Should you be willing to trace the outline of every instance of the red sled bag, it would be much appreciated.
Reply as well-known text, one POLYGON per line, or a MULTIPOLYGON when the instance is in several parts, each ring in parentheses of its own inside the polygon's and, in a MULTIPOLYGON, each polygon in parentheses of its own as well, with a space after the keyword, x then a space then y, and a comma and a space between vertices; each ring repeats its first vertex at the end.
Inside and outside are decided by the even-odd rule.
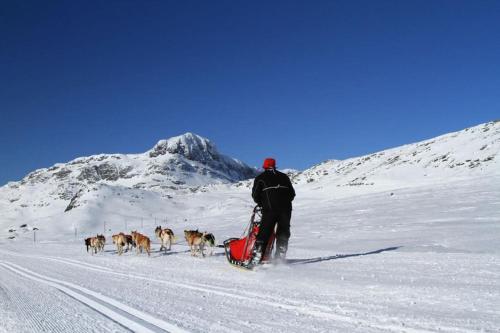
MULTIPOLYGON (((252 254, 262 217, 262 209, 257 206, 253 209, 253 213, 248 226, 245 230, 241 238, 231 238, 224 241, 224 246, 226 257, 230 264, 241 267, 247 268, 251 268, 249 265, 252 259, 252 254)), ((262 262, 269 261, 273 249, 275 237, 275 232, 274 229, 262 257, 262 262)))

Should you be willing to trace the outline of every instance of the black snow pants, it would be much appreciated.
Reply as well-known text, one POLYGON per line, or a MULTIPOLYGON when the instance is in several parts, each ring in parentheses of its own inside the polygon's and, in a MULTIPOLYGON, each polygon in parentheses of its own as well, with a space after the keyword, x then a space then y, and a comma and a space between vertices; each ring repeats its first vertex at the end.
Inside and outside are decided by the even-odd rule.
POLYGON ((287 210, 279 212, 276 212, 267 210, 263 210, 261 223, 257 237, 256 242, 262 244, 265 249, 275 226, 277 223, 276 238, 276 248, 287 247, 290 236, 290 230, 291 210, 287 210))

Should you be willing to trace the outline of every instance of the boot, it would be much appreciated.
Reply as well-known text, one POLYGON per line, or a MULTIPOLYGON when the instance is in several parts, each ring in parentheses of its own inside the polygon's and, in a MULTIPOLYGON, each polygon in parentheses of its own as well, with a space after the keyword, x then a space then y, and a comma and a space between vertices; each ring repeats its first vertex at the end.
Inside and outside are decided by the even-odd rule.
POLYGON ((252 252, 252 258, 249 264, 250 267, 254 267, 256 266, 260 263, 262 259, 263 249, 263 242, 259 242, 257 241, 254 246, 254 248, 252 252))
POLYGON ((277 246, 274 258, 275 263, 279 264, 283 264, 286 263, 286 256, 288 245, 287 243, 281 242, 279 243, 281 244, 277 244, 277 246))

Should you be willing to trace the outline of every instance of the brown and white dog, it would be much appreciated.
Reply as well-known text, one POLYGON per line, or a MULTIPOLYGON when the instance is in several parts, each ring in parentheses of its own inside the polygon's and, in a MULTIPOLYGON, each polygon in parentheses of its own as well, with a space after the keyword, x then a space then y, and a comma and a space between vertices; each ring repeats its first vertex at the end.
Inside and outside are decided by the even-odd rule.
POLYGON ((99 244, 99 248, 100 252, 103 252, 104 251, 104 247, 106 240, 105 236, 101 234, 97 234, 97 238, 98 238, 100 242, 99 244))
POLYGON ((196 256, 197 253, 201 253, 203 257, 204 256, 203 249, 204 244, 203 237, 203 233, 201 233, 197 230, 184 230, 185 240, 186 238, 187 243, 190 248, 192 256, 196 256))
POLYGON ((145 249, 148 254, 148 256, 150 256, 151 248, 151 242, 149 238, 148 237, 141 234, 136 231, 132 231, 131 234, 132 238, 136 245, 137 250, 137 254, 142 253, 145 249))
POLYGON ((85 242, 87 246, 87 252, 89 247, 90 247, 92 255, 97 253, 98 250, 103 251, 104 247, 105 237, 101 235, 97 235, 97 237, 92 237, 85 239, 85 242))
POLYGON ((162 227, 161 226, 157 226, 155 230, 155 235, 160 239, 161 245, 160 252, 162 249, 166 252, 167 250, 171 250, 171 246, 175 239, 175 238, 174 234, 172 230, 168 228, 162 229, 162 227), (168 244, 168 248, 167 249, 166 244, 168 244))
POLYGON ((123 248, 127 243, 126 237, 125 234, 121 233, 113 235, 112 236, 113 244, 116 244, 118 253, 120 256, 123 252, 123 248))

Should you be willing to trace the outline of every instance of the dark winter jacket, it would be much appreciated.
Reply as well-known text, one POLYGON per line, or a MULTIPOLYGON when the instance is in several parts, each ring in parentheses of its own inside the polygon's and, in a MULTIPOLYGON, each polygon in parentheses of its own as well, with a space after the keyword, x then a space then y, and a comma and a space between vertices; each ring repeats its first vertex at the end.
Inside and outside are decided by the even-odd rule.
POLYGON ((255 202, 265 210, 280 212, 291 210, 292 206, 291 202, 295 196, 295 192, 289 177, 283 173, 273 169, 266 170, 255 178, 252 192, 252 196, 255 202))

